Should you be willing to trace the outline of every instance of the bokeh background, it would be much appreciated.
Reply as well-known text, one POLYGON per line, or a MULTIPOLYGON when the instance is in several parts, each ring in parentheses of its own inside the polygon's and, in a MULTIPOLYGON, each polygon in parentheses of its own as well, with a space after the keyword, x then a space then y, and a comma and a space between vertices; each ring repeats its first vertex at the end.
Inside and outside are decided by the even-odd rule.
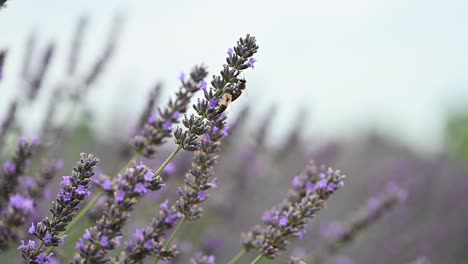
MULTIPOLYGON (((60 149, 69 169, 80 152, 93 151, 101 155, 103 171, 115 172, 122 156, 121 148, 132 133, 146 103, 147 95, 157 82, 164 83, 159 101, 162 105, 177 90, 179 72, 187 72, 195 64, 202 63, 208 66, 210 74, 218 74, 228 49, 241 36, 248 33, 256 36, 260 47, 254 70, 246 72, 249 93, 229 108, 230 122, 235 123, 241 112, 248 111, 247 121, 228 141, 219 166, 220 186, 207 207, 208 219, 188 228, 180 242, 187 252, 179 263, 188 263, 188 256, 203 244, 223 263, 239 249, 240 233, 259 221, 263 210, 284 198, 290 179, 300 172, 309 159, 313 158, 341 169, 349 176, 346 187, 331 200, 328 208, 314 223, 306 240, 295 242, 291 249, 298 255, 308 255, 320 241, 320 231, 331 220, 344 220, 369 197, 379 193, 390 180, 396 182, 409 191, 408 200, 371 228, 330 263, 406 263, 423 256, 435 263, 467 263, 468 215, 463 203, 468 185, 468 41, 468 2, 460 0, 404 0, 224 1, 53 1, 13 0, 0 13, 0 48, 9 49, 0 89, 0 117, 4 117, 12 99, 23 96, 28 83, 19 76, 28 38, 35 35, 37 49, 33 56, 37 66, 45 46, 52 41, 55 45, 55 52, 37 100, 28 104, 18 113, 17 133, 28 136, 37 135, 46 116, 45 109, 57 84, 73 86, 75 79, 64 74, 76 25, 83 16, 88 19, 78 71, 85 72, 102 51, 116 15, 122 19, 122 29, 115 41, 115 52, 81 104, 70 117, 68 109, 76 106, 64 101, 55 123, 66 127, 69 138, 60 149), (246 164, 245 157, 257 157, 246 164), (243 181, 233 180, 241 174, 243 181), (236 205, 227 205, 237 198, 236 205), (243 195, 235 195, 237 188, 243 195)), ((190 163, 190 153, 176 160, 177 169, 169 179, 181 183, 185 166, 190 163)), ((149 214, 131 220, 133 228, 148 222, 149 214)), ((160 152, 154 164, 163 159, 170 146, 160 152)), ((145 204, 150 207, 155 201, 150 199, 145 204)), ((284 263, 287 253, 277 263, 284 263)), ((16 135, 10 135, 11 143, 16 135)))

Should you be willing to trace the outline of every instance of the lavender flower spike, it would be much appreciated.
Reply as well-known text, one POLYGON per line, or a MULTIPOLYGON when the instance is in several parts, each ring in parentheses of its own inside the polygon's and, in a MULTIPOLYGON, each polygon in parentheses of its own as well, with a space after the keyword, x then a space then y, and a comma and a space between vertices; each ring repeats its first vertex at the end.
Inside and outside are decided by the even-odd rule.
POLYGON ((10 197, 9 202, 5 210, 2 211, 0 215, 0 252, 8 248, 10 242, 18 241, 18 236, 16 230, 24 224, 27 218, 31 215, 34 210, 34 203, 31 199, 24 197, 19 194, 16 194, 10 197))
MULTIPOLYGON (((3 199, 3 201, 8 201, 9 197, 15 190, 18 185, 18 181, 19 177, 23 174, 25 170, 29 159, 31 158, 33 151, 37 145, 35 141, 25 141, 24 139, 20 139, 18 142, 16 151, 13 157, 9 160, 5 162, 0 170, 0 195, 3 199)), ((0 202, 0 206, 2 206, 4 202, 0 202)))
MULTIPOLYGON (((91 177, 95 174, 95 170, 98 160, 94 155, 82 153, 80 161, 73 168, 72 176, 64 176, 61 184, 61 188, 57 196, 56 201, 53 201, 51 211, 52 215, 51 219, 46 218, 30 228, 29 232, 40 240, 45 247, 54 247, 64 243, 65 236, 62 236, 61 233, 66 230, 67 226, 76 215, 79 210, 79 206, 90 193, 89 189, 91 184, 91 177)), ((32 252, 27 248, 22 251, 23 258, 29 261, 36 261, 43 249, 39 248, 32 252)))
POLYGON ((405 190, 401 189, 394 183, 389 183, 386 191, 377 197, 372 197, 368 200, 367 204, 362 207, 351 217, 349 221, 341 225, 340 231, 327 238, 327 242, 326 247, 328 252, 335 255, 340 249, 347 245, 355 239, 355 237, 362 233, 366 229, 378 220, 400 202, 406 199, 407 193, 405 190))
POLYGON ((165 109, 159 109, 159 118, 154 115, 149 117, 148 122, 143 129, 142 135, 138 135, 133 138, 132 143, 136 151, 146 157, 150 157, 155 153, 158 146, 162 145, 165 141, 165 139, 170 137, 172 132, 172 125, 179 122, 179 116, 187 111, 191 98, 204 84, 204 79, 207 74, 205 67, 201 66, 195 66, 191 72, 189 80, 183 80, 180 88, 176 95, 176 100, 170 100, 165 109))
POLYGON ((242 235, 244 249, 248 251, 254 248, 260 252, 260 256, 274 259, 278 256, 279 252, 285 250, 291 238, 295 236, 300 237, 304 234, 306 224, 308 220, 313 218, 317 212, 325 207, 326 200, 336 191, 342 187, 345 176, 338 171, 323 166, 317 167, 314 162, 310 162, 304 171, 293 179, 291 188, 289 189, 288 198, 278 205, 267 211, 263 220, 264 226, 254 226, 249 232, 242 235))
POLYGON ((147 167, 142 164, 138 165, 134 164, 124 174, 120 176, 117 182, 117 186, 110 195, 105 208, 100 219, 96 223, 96 225, 86 230, 86 232, 78 242, 76 246, 79 251, 75 256, 73 263, 108 263, 111 261, 106 252, 114 249, 120 245, 120 239, 123 237, 121 232, 134 206, 140 197, 148 190, 158 190, 164 186, 161 177, 153 177, 154 173, 147 167))
POLYGON ((180 227, 184 220, 195 220, 201 217, 202 208, 198 205, 207 198, 207 190, 216 186, 216 182, 212 181, 214 166, 218 158, 222 138, 227 135, 225 125, 226 115, 217 110, 217 106, 209 107, 212 101, 218 102, 225 93, 237 93, 241 90, 239 86, 241 81, 238 77, 242 70, 248 69, 247 60, 257 52, 256 39, 248 34, 245 38, 240 38, 234 50, 235 54, 229 54, 227 58, 227 64, 223 66, 220 76, 213 76, 212 87, 209 91, 204 89, 204 99, 200 100, 193 106, 198 116, 192 115, 190 117, 186 115, 183 121, 186 131, 179 127, 174 133, 176 144, 188 151, 197 150, 193 159, 192 167, 185 177, 185 185, 178 190, 179 198, 171 208, 165 203, 157 217, 153 219, 152 224, 144 229, 140 234, 137 239, 128 243, 126 250, 122 255, 120 261, 124 263, 140 263, 147 256, 152 254, 157 256, 156 263, 160 259, 169 260, 178 254, 174 245, 170 245, 171 240, 165 245, 164 239, 166 232, 173 228, 178 221, 180 227))

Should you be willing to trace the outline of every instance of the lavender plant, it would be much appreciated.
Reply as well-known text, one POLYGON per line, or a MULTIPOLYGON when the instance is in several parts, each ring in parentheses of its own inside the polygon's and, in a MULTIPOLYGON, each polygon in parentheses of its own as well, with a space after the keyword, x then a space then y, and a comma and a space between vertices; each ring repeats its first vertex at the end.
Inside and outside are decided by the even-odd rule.
MULTIPOLYGON (((81 109, 87 109, 93 116, 96 106, 86 106, 86 96, 110 64, 118 43, 123 17, 118 15, 101 51, 92 63, 82 70, 84 39, 88 29, 88 17, 80 18, 73 33, 62 79, 54 84, 41 129, 41 148, 36 152, 37 143, 20 140, 15 154, 11 154, 15 139, 23 130, 22 117, 35 110, 31 100, 38 100, 46 93, 57 42, 51 42, 36 54, 37 41, 35 31, 28 37, 20 77, 26 87, 9 105, 0 130, 0 160, 4 165, 0 172, 0 258, 8 263, 16 261, 9 257, 19 252, 9 247, 16 244, 23 258, 22 263, 54 263, 60 260, 73 263, 142 263, 147 261, 183 264, 239 263, 254 255, 251 264, 268 260, 275 263, 304 264, 313 256, 333 257, 336 263, 353 263, 349 257, 334 256, 346 245, 350 245, 345 252, 359 263, 372 263, 376 258, 381 263, 409 263, 421 254, 442 263, 461 263, 464 257, 465 238, 452 239, 467 230, 458 222, 468 220, 458 204, 452 202, 465 194, 466 169, 441 156, 431 163, 420 159, 418 155, 383 144, 373 137, 367 142, 326 144, 320 149, 314 149, 315 142, 305 136, 305 112, 301 109, 296 120, 288 127, 292 130, 283 142, 268 140, 273 132, 275 113, 281 113, 281 105, 270 108, 262 120, 255 122, 253 131, 245 124, 255 102, 250 101, 233 121, 228 107, 242 95, 246 86, 245 71, 255 66, 258 46, 253 36, 242 37, 233 48, 228 49, 226 61, 218 75, 214 75, 209 85, 205 80, 208 73, 205 66, 195 66, 188 75, 180 74, 180 87, 168 103, 163 105, 156 104, 160 89, 159 84, 152 90, 139 118, 128 120, 133 126, 125 158, 115 151, 122 144, 112 139, 127 137, 114 130, 112 136, 98 137, 92 133, 80 134, 75 123, 81 109), (341 218, 340 213, 350 209, 351 200, 365 199, 388 181, 398 182, 403 188, 393 186, 383 195, 371 198, 368 204, 339 228, 339 234, 325 241, 318 239, 322 222, 331 218, 341 218), (276 192, 290 182, 291 186, 285 200, 264 213, 261 224, 242 234, 242 250, 229 261, 225 261, 238 246, 235 238, 249 223, 259 207, 278 202, 276 192), (304 171, 290 181, 283 176, 296 172, 294 168, 312 158, 318 162, 336 162, 355 178, 340 192, 345 177, 339 171, 310 162, 304 171), (97 157, 83 153, 70 176, 56 177, 64 164, 56 159, 64 159, 66 168, 68 156, 75 155, 78 148, 104 156, 99 173, 96 169, 97 157), (418 204, 405 203, 406 207, 385 217, 381 217, 404 198, 403 186, 412 192, 411 200, 432 200, 418 204), (373 223, 380 227, 369 233, 369 242, 350 243, 373 223), (58 193, 47 217, 42 211, 57 185, 58 193), (430 220, 432 214, 443 215, 448 224, 441 226, 430 220), (61 110, 70 111, 64 115, 67 122, 58 122, 54 116, 61 110), (325 214, 315 215, 327 205, 332 194, 335 198, 325 214), (305 236, 306 225, 310 222, 309 235, 305 236), (175 145, 168 142, 173 137, 175 145)), ((0 52, 0 82, 2 77, 6 49, 0 52)), ((8 55, 16 49, 9 48, 8 55)), ((91 128, 94 123, 84 123, 91 128)))

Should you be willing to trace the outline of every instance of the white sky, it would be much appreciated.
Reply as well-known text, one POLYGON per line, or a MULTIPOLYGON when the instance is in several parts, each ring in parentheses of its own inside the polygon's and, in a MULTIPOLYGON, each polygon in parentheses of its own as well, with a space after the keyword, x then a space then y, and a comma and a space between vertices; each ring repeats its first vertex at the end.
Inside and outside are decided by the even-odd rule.
MULTIPOLYGON (((99 104, 102 129, 108 127, 110 120, 107 112, 119 105, 118 115, 133 116, 139 113, 145 94, 156 80, 164 80, 167 94, 177 87, 177 77, 181 71, 188 71, 193 64, 203 62, 209 66, 210 75, 220 71, 228 47, 232 47, 239 36, 250 33, 257 37, 260 47, 256 69, 247 73, 249 93, 247 100, 257 106, 259 114, 272 103, 279 103, 281 111, 275 122, 277 136, 284 131, 300 106, 307 105, 311 111, 307 122, 312 134, 319 137, 353 135, 357 130, 374 126, 402 137, 413 144, 431 149, 440 146, 443 134, 443 118, 445 110, 454 99, 459 103, 468 100, 468 0, 368 0, 254 1, 245 0, 229 1, 211 0, 187 1, 166 1, 142 0, 136 1, 96 0, 76 1, 44 0, 9 0, 8 8, 0 11, 0 47, 8 47, 10 51, 5 81, 0 86, 0 112, 4 111, 7 98, 5 91, 15 89, 26 37, 32 29, 38 29, 41 45, 52 39, 58 40, 58 55, 55 59, 51 80, 61 77, 70 41, 77 19, 85 13, 90 17, 90 27, 85 40, 84 63, 89 62, 100 50, 115 12, 124 10, 127 15, 127 22, 117 54, 104 78, 99 80, 99 90, 94 91, 91 103, 99 104)), ((237 112, 234 105, 230 112, 237 112)))

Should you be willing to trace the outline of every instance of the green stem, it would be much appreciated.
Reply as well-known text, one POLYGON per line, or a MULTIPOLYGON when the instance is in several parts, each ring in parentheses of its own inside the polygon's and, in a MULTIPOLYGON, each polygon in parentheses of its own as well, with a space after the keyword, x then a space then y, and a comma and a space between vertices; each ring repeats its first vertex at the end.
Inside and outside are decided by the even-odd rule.
POLYGON ((261 254, 257 256, 251 263, 252 264, 260 263, 258 262, 265 256, 261 254))
MULTIPOLYGON (((168 249, 173 242, 177 236, 178 234, 181 230, 183 226, 186 221, 186 220, 185 216, 178 224, 176 228, 170 237, 165 246, 165 249, 168 249)), ((160 258, 159 256, 157 257, 156 257, 153 263, 153 264, 157 264, 159 262, 160 258)))
POLYGON ((155 173, 154 177, 156 177, 160 175, 164 169, 174 158, 182 148, 182 145, 178 145, 178 146, 170 155, 158 169, 155 173))
POLYGON ((228 263, 229 264, 236 264, 241 258, 247 254, 247 250, 244 248, 236 254, 228 263))

